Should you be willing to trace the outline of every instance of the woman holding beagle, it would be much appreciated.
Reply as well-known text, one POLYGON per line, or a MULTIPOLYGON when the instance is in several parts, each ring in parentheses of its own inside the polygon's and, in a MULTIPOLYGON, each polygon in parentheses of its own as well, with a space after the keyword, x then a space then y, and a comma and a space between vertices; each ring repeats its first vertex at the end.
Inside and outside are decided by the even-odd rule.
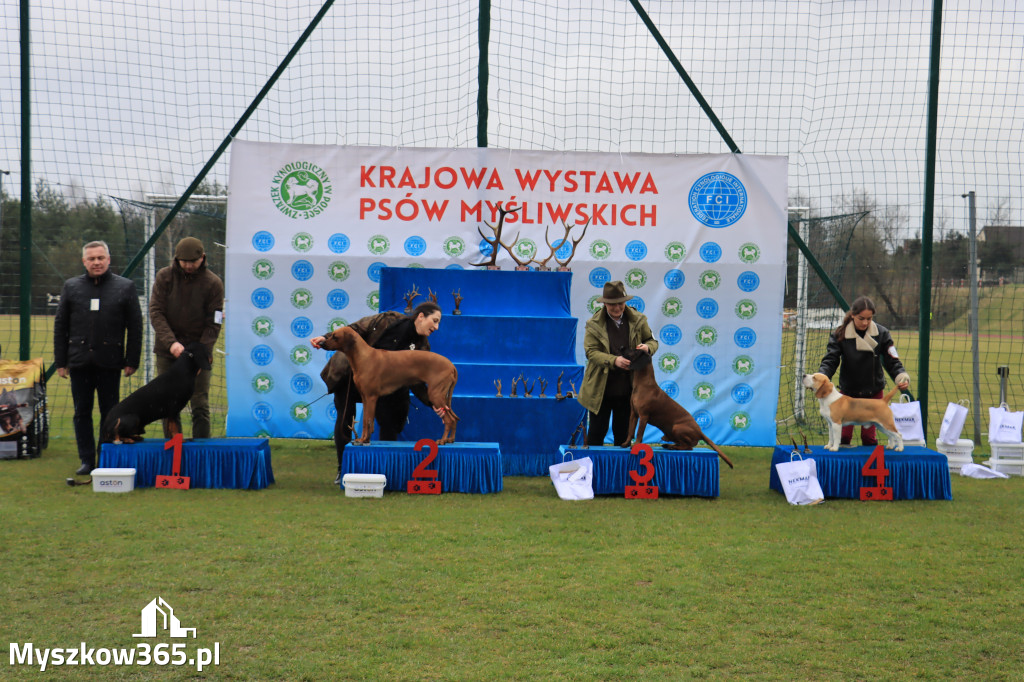
MULTIPOLYGON (((885 385, 883 367, 900 390, 907 390, 911 380, 900 360, 889 330, 874 321, 875 305, 869 297, 862 296, 855 299, 839 327, 830 334, 827 350, 818 371, 831 379, 838 367, 839 371, 838 389, 841 394, 857 398, 882 398, 885 385)), ((861 426, 861 439, 864 446, 875 446, 877 442, 875 426, 861 426)), ((853 433, 853 424, 842 428, 841 445, 850 445, 853 433)))

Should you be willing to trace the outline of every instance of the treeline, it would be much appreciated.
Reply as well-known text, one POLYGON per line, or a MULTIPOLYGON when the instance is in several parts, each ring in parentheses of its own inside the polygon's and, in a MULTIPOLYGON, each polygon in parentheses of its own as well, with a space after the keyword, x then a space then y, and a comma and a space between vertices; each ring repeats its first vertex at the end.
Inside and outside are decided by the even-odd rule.
MULTIPOLYGON (((81 257, 82 246, 89 241, 102 240, 110 246, 113 272, 121 275, 131 260, 141 252, 148 238, 147 227, 154 229, 167 214, 172 205, 157 205, 105 196, 73 201, 41 179, 36 185, 32 200, 32 221, 31 244, 23 245, 20 236, 21 201, 4 192, 0 200, 2 215, 0 222, 0 314, 15 314, 19 311, 22 276, 20 263, 22 246, 28 246, 32 253, 31 304, 33 314, 52 313, 64 281, 84 272, 81 257)), ((202 202, 191 203, 178 215, 153 247, 156 268, 170 264, 174 244, 182 237, 191 235, 200 238, 206 246, 211 267, 223 274, 223 249, 217 246, 225 241, 225 205, 202 202)), ((226 196, 226 188, 215 183, 201 185, 196 194, 226 196)), ((140 265, 132 274, 141 295, 144 291, 145 269, 140 265)))

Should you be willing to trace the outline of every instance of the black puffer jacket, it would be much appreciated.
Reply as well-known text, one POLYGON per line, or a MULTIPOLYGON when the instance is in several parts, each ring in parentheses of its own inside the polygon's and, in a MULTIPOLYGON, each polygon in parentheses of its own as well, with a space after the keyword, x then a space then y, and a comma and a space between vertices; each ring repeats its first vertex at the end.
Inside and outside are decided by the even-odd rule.
POLYGON ((842 394, 852 397, 864 398, 876 395, 886 387, 883 369, 895 380, 898 375, 906 372, 898 357, 891 334, 887 328, 872 322, 863 336, 857 334, 854 323, 850 322, 838 337, 834 332, 830 335, 826 353, 818 371, 831 378, 836 370, 840 370, 838 388, 842 394), (873 349, 866 348, 872 341, 875 345, 873 349))
POLYGON ((106 369, 139 368, 142 343, 142 318, 136 286, 132 280, 114 274, 109 271, 97 278, 85 274, 67 280, 63 287, 54 323, 54 358, 56 367, 80 368, 92 365, 106 369), (93 305, 92 300, 98 300, 98 305, 93 305))

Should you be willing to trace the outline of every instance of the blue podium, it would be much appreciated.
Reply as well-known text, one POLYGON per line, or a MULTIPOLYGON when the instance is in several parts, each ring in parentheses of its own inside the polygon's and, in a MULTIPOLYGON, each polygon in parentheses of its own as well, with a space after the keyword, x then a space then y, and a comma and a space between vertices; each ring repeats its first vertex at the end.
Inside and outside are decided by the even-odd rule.
MULTIPOLYGON (((719 497, 719 457, 714 451, 699 449, 689 451, 667 450, 654 446, 652 462, 655 472, 650 484, 658 487, 660 496, 667 495, 712 497, 719 497)), ((626 485, 635 485, 628 472, 635 471, 642 475, 645 469, 640 463, 640 456, 630 454, 630 449, 604 446, 583 449, 560 446, 559 456, 550 458, 549 465, 584 457, 590 457, 594 463, 593 486, 595 495, 624 495, 626 485)))
MULTIPOLYGON (((182 445, 180 475, 190 477, 190 488, 227 488, 257 490, 262 489, 274 482, 269 441, 265 438, 186 439, 182 445)), ((173 449, 164 447, 168 440, 146 439, 133 445, 104 443, 100 451, 100 466, 107 468, 132 468, 136 470, 135 487, 154 487, 157 475, 172 475, 173 449)))
MULTIPOLYGON (((441 482, 443 492, 480 493, 498 493, 503 489, 502 468, 502 457, 498 443, 457 443, 449 445, 439 446, 436 458, 425 468, 438 471, 437 480, 441 482)), ((413 479, 413 471, 429 454, 429 448, 415 449, 416 442, 394 441, 372 441, 367 445, 350 444, 345 448, 341 470, 342 478, 346 473, 383 474, 386 478, 385 490, 396 491, 406 491, 407 482, 413 479)))
MULTIPOLYGON (((924 447, 914 446, 899 452, 886 449, 884 455, 885 468, 890 472, 885 482, 886 486, 892 489, 894 500, 926 499, 931 500, 952 500, 951 486, 947 459, 945 455, 924 447)), ((800 453, 803 458, 812 458, 816 461, 817 475, 825 498, 845 498, 860 499, 860 487, 873 487, 877 485, 875 478, 864 477, 861 472, 875 447, 865 446, 842 448, 836 452, 825 450, 823 446, 812 446, 810 454, 800 453)), ((791 460, 792 447, 775 446, 771 462, 769 486, 773 490, 784 493, 775 464, 791 460)))

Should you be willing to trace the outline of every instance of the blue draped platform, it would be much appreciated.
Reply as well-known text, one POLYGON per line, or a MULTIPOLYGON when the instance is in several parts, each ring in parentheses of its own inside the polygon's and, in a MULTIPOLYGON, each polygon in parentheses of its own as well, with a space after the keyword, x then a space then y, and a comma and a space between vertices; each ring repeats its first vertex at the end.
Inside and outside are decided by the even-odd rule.
MULTIPOLYGON (((186 439, 182 446, 180 475, 190 477, 190 488, 230 488, 255 490, 264 488, 274 482, 269 441, 265 438, 186 439)), ((101 446, 100 465, 105 468, 132 468, 136 470, 135 487, 154 487, 157 475, 173 475, 173 449, 164 449, 165 440, 147 439, 132 445, 105 443, 101 446)))
MULTIPOLYGON (((945 455, 923 447, 906 447, 901 453, 885 449, 884 462, 890 473, 884 484, 893 490, 893 500, 927 499, 932 500, 952 500, 948 463, 945 455)), ((822 446, 812 446, 810 455, 801 453, 804 458, 812 458, 816 461, 817 475, 825 498, 846 498, 859 499, 861 487, 876 487, 876 479, 864 477, 860 472, 875 448, 864 446, 841 449, 837 452, 826 451, 822 446)), ((783 490, 775 466, 778 462, 789 462, 793 448, 778 446, 774 449, 770 470, 770 488, 782 494, 783 490)))
MULTIPOLYGON (((656 473, 649 484, 659 487, 659 496, 668 495, 712 497, 719 497, 719 457, 714 451, 698 449, 691 451, 665 450, 655 446, 652 461, 656 473)), ((549 458, 548 465, 583 457, 590 457, 594 463, 593 486, 595 495, 624 495, 626 485, 635 485, 628 472, 633 471, 643 474, 645 469, 639 462, 641 456, 630 454, 630 449, 613 447, 592 447, 584 449, 561 446, 558 456, 549 458)))
MULTIPOLYGON (((436 471, 444 493, 454 492, 469 493, 494 493, 502 491, 502 455, 497 443, 478 442, 439 446, 437 456, 426 468, 436 471)), ((379 441, 364 445, 350 445, 346 447, 340 474, 355 473, 383 474, 386 478, 386 490, 406 492, 406 483, 413 478, 413 471, 429 453, 429 449, 414 450, 415 441, 379 441)), ((434 419, 440 423, 435 414, 434 419)))

